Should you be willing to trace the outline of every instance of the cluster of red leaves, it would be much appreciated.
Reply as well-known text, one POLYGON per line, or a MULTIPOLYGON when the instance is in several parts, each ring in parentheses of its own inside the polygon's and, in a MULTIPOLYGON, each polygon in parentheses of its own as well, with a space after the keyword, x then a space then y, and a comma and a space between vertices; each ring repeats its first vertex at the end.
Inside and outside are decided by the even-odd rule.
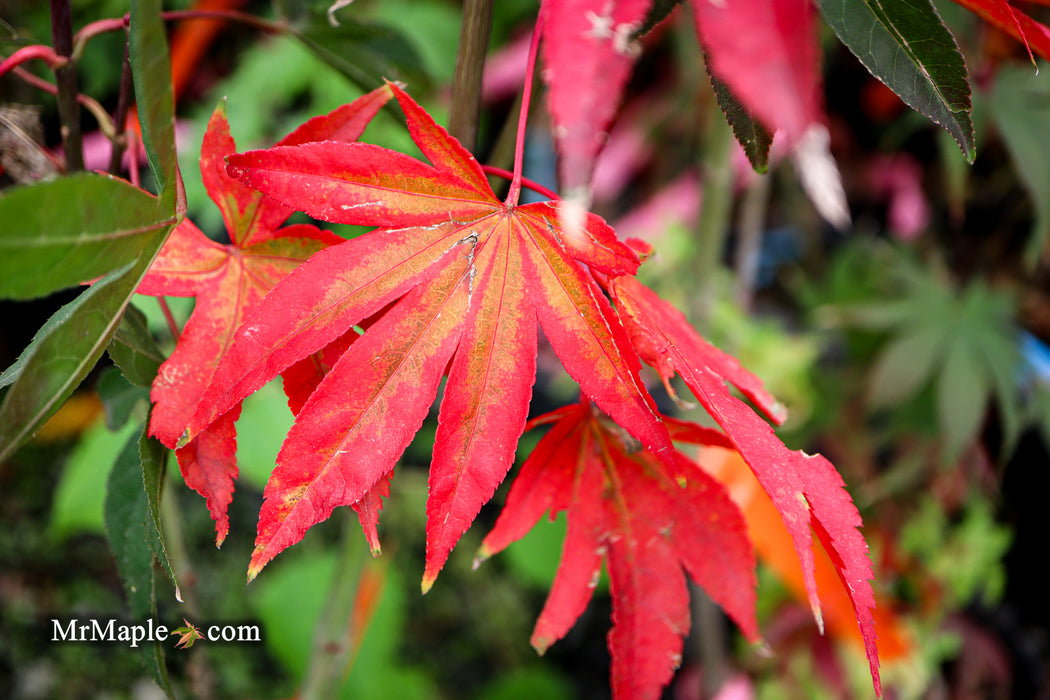
MULTIPOLYGON (((849 589, 877 680, 869 564, 856 510, 829 462, 785 449, 766 422, 729 390, 728 381, 778 423, 784 413, 755 377, 702 339, 679 313, 633 278, 640 258, 600 217, 586 213, 580 231, 561 227, 556 202, 522 205, 497 200, 476 160, 399 87, 391 84, 342 109, 365 120, 393 93, 427 162, 354 140, 360 129, 330 130, 337 140, 319 141, 338 113, 312 121, 273 149, 227 156, 225 174, 217 162, 234 147, 210 131, 201 164, 215 172, 209 192, 224 211, 233 245, 208 243, 189 223, 164 252, 143 288, 150 293, 195 293, 199 306, 153 388, 157 407, 150 430, 177 451, 188 482, 207 497, 222 539, 233 476, 232 423, 242 400, 281 373, 296 417, 267 486, 248 578, 340 505, 356 507, 374 550, 378 552, 375 525, 396 462, 420 426, 446 377, 430 473, 424 591, 432 585, 448 554, 505 477, 526 422, 535 374, 538 327, 582 391, 583 402, 536 421, 558 421, 525 465, 485 551, 495 551, 527 530, 544 511, 568 511, 569 533, 558 578, 532 640, 540 651, 564 634, 585 606, 603 557, 607 557, 616 607, 610 640, 617 697, 656 697, 678 662, 689 615, 681 567, 719 601, 750 638, 758 636, 753 613, 754 561, 740 514, 720 486, 675 449, 675 440, 739 449, 783 515, 802 561, 813 610, 820 616, 812 565, 812 532, 816 532, 849 589), (334 246, 320 233, 299 239, 301 256, 285 252, 280 274, 272 272, 273 256, 248 256, 254 245, 290 240, 277 227, 293 206, 323 220, 378 228, 334 246), (638 376, 644 361, 668 379, 678 372, 725 433, 664 418, 638 376), (198 456, 209 452, 213 434, 222 465, 216 469, 198 456), (237 270, 228 290, 216 286, 230 275, 219 268, 237 270), (210 256, 190 254, 187 239, 210 256)), ((216 117, 214 131, 225 133, 225 121, 216 117)))

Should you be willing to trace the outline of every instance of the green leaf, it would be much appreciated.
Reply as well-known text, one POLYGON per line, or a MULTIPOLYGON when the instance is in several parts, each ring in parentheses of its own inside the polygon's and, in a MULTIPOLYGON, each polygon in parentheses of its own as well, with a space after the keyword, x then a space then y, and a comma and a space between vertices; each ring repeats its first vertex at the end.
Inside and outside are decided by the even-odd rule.
POLYGON ((406 81, 420 90, 429 84, 421 59, 412 45, 398 32, 382 25, 368 24, 341 17, 338 26, 333 27, 323 13, 313 13, 306 25, 292 30, 292 34, 321 59, 366 91, 383 84, 383 78, 406 81))
POLYGON ((970 85, 965 64, 954 39, 929 0, 817 0, 824 18, 840 39, 872 74, 888 86, 906 103, 951 133, 970 162, 975 159, 976 149, 971 113, 972 109, 970 85))
MULTIPOLYGON (((130 615, 133 620, 156 619, 157 613, 154 585, 154 553, 148 541, 156 535, 149 516, 147 498, 143 488, 138 436, 133 436, 126 444, 113 466, 108 480, 105 504, 105 521, 107 538, 116 558, 117 567, 126 592, 130 615)), ((141 661, 151 676, 170 698, 174 697, 164 660, 163 649, 158 641, 140 646, 141 661)), ((139 434, 145 439, 145 428, 139 434)))
POLYGON ((96 390, 104 408, 105 420, 106 427, 112 431, 118 430, 126 424, 137 406, 141 404, 149 405, 149 389, 131 384, 120 371, 114 368, 107 368, 100 376, 96 386, 96 390))
POLYGON ((989 384, 984 365, 968 343, 956 338, 946 357, 938 383, 938 416, 945 443, 945 456, 950 460, 955 458, 972 442, 980 427, 986 412, 989 384))
POLYGON ((941 355, 945 341, 950 337, 943 326, 931 324, 893 339, 882 352, 870 376, 868 400, 873 407, 889 407, 909 397, 921 388, 932 375, 935 363, 941 355))
POLYGON ((733 131, 734 135, 743 148, 754 170, 759 173, 765 173, 768 168, 768 158, 773 136, 738 100, 726 84, 709 71, 708 74, 720 107, 733 131))
POLYGON ((150 331, 146 315, 134 305, 129 305, 107 349, 109 355, 128 381, 140 387, 149 388, 165 358, 150 331))
POLYGON ((0 377, 0 384, 12 383, 0 407, 0 462, 4 461, 58 409, 92 368, 113 336, 132 295, 164 241, 170 228, 155 233, 138 259, 107 275, 53 315, 35 337, 13 366, 0 377))
POLYGON ((102 175, 81 173, 50 181, 12 189, 0 199, 0 221, 17 222, 0 228, 0 297, 28 299, 87 282, 135 259, 153 235, 168 224, 168 218, 152 195, 122 180, 102 175))
POLYGON ((131 0, 129 35, 129 56, 143 141, 151 169, 167 208, 174 209, 176 193, 176 171, 177 163, 174 136, 174 102, 169 53, 165 28, 161 18, 161 0, 131 0))
POLYGON ((1036 214, 1025 255, 1029 267, 1033 269, 1050 239, 1050 162, 1045 156, 1046 135, 1050 132, 1050 70, 1035 72, 1029 67, 1022 68, 1005 65, 997 72, 991 99, 989 103, 1001 135, 1014 162, 1016 171, 1034 203, 1036 214))

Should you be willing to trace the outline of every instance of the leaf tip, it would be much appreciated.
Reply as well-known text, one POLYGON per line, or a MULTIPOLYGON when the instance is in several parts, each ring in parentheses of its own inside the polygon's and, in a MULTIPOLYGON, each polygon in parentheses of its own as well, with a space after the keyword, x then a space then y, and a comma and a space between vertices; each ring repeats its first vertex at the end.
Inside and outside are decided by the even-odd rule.
POLYGON ((424 596, 432 589, 437 577, 437 573, 427 570, 424 574, 421 584, 421 592, 424 596))
POLYGON ((539 637, 534 635, 530 642, 531 645, 540 656, 544 655, 551 645, 551 641, 543 637, 539 637))
POLYGON ((819 631, 821 635, 825 635, 825 629, 822 611, 819 603, 816 602, 812 604, 811 609, 813 615, 819 631))

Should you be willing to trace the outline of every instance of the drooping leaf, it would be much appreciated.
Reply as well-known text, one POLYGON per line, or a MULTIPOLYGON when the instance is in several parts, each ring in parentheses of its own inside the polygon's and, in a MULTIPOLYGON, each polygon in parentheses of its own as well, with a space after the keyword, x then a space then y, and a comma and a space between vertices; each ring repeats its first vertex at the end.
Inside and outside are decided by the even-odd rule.
POLYGON ((613 693, 616 698, 656 698, 681 661, 682 637, 689 631, 689 598, 682 570, 707 590, 752 640, 758 636, 754 612, 754 561, 743 518, 720 484, 683 460, 672 470, 652 453, 627 444, 586 400, 533 421, 558 420, 523 465, 493 531, 484 540, 478 558, 486 559, 526 533, 546 511, 552 518, 566 510, 568 524, 560 566, 531 640, 540 653, 566 634, 587 605, 606 560, 613 600, 613 627, 608 638, 612 659, 613 693))
POLYGON ((763 173, 768 169, 768 159, 773 136, 736 98, 724 81, 709 73, 716 97, 737 140, 741 145, 749 161, 756 172, 763 173))
POLYGON ((28 299, 88 282, 136 259, 153 236, 170 225, 169 216, 159 205, 155 197, 125 181, 104 175, 81 173, 49 181, 11 189, 0 200, 0 221, 9 222, 0 228, 0 297, 28 299))
POLYGON ((630 276, 614 278, 609 285, 615 303, 643 358, 661 372, 677 371, 700 403, 725 432, 772 499, 792 536, 803 569, 806 589, 815 618, 820 622, 820 604, 815 582, 812 537, 815 532, 835 562, 851 597, 866 649, 876 692, 881 694, 872 613, 874 599, 871 588, 872 569, 865 542, 858 530, 861 519, 836 470, 825 458, 788 450, 765 421, 729 391, 726 381, 735 385, 772 417, 783 417, 783 412, 760 387, 750 383, 759 381, 732 363, 717 365, 721 360, 686 322, 681 314, 630 276))
POLYGON ((809 0, 752 0, 748 2, 711 2, 707 0, 693 0, 693 9, 699 37, 712 75, 724 82, 750 113, 771 130, 781 130, 788 144, 794 144, 812 125, 821 121, 819 56, 814 11, 809 0))
POLYGON ((332 342, 362 320, 395 302, 342 356, 299 413, 267 490, 251 575, 339 505, 355 504, 391 469, 426 414, 448 362, 452 358, 431 472, 432 499, 428 507, 428 558, 424 587, 431 585, 452 547, 508 471, 525 418, 534 375, 537 319, 571 373, 606 411, 629 427, 643 443, 668 453, 671 442, 637 376, 639 364, 596 281, 580 269, 579 262, 616 274, 634 271, 638 260, 603 221, 589 214, 583 232, 571 237, 559 226, 556 206, 546 202, 510 208, 495 198, 477 162, 400 89, 393 88, 408 119, 409 130, 431 165, 366 144, 308 144, 230 157, 230 171, 279 201, 300 204, 309 214, 339 222, 387 227, 318 253, 275 288, 249 317, 220 368, 185 437, 189 440, 232 406, 280 372, 332 342), (396 396, 398 412, 385 409, 396 396))
MULTIPOLYGON (((206 190, 222 213, 232 243, 221 245, 205 237, 188 219, 180 223, 137 291, 150 295, 196 296, 197 304, 171 356, 164 362, 152 385, 151 397, 155 404, 149 432, 170 448, 177 447, 176 454, 185 482, 204 496, 217 526, 217 545, 224 540, 229 526, 225 513, 232 496, 236 473, 236 407, 196 440, 196 444, 176 445, 244 316, 281 279, 314 252, 343 240, 306 223, 279 228, 294 210, 267 198, 226 175, 225 157, 236 150, 226 117, 224 104, 220 103, 210 119, 202 147, 201 170, 206 190)), ((334 112, 308 121, 285 139, 294 144, 320 138, 357 138, 391 94, 387 88, 381 88, 334 112)))
POLYGON ((595 158, 607 139, 609 127, 617 109, 632 66, 640 50, 636 45, 635 34, 644 24, 651 1, 645 0, 545 0, 543 7, 546 17, 543 29, 544 80, 547 85, 549 110, 552 118, 559 159, 559 180, 561 189, 574 198, 580 190, 588 191, 595 158))
MULTIPOLYGON (((116 559, 117 569, 124 585, 130 616, 134 619, 155 618, 157 613, 154 570, 154 552, 149 543, 156 535, 143 488, 141 460, 139 450, 139 436, 144 434, 144 428, 131 438, 117 459, 109 476, 105 501, 105 517, 106 535, 116 559)), ((170 698, 174 698, 160 641, 144 643, 140 650, 143 664, 149 674, 170 698)))
POLYGON ((841 41, 850 49, 872 74, 888 86, 906 103, 950 132, 971 163, 976 155, 972 118, 970 85, 965 63, 954 40, 930 0, 865 0, 858 2, 843 0, 818 0, 824 17, 841 41))

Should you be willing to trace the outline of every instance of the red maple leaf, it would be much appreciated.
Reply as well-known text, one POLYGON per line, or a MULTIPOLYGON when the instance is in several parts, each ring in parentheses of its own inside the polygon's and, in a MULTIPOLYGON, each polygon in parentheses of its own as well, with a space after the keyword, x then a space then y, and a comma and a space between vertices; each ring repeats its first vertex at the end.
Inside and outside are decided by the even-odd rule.
MULTIPOLYGON (((203 142, 200 163, 205 188, 222 213, 231 243, 222 245, 209 239, 188 219, 177 225, 137 291, 145 295, 196 296, 196 305, 171 356, 163 363, 151 389, 153 408, 149 432, 170 448, 175 446, 247 312, 284 276, 318 250, 344 240, 307 223, 279 228, 294 210, 240 183, 226 174, 225 157, 236 151, 222 103, 210 118, 203 142)), ((232 497, 237 470, 235 458, 237 405, 191 442, 179 446, 175 453, 186 484, 204 496, 217 528, 217 544, 221 544, 228 531, 227 507, 232 497)), ((330 113, 306 122, 280 143, 291 144, 320 139, 356 139, 373 116, 392 94, 384 87, 330 113)))
MULTIPOLYGON (((528 427, 551 421, 555 423, 529 456, 512 485, 500 518, 480 548, 478 563, 526 534, 546 511, 553 520, 558 513, 567 511, 567 529, 560 566, 530 641, 540 654, 568 632, 588 604, 605 560, 613 602, 613 626, 607 638, 612 658, 613 693, 616 698, 657 698, 681 661, 682 639, 690 627, 689 596, 682 568, 731 616, 750 640, 756 641, 754 556, 743 517, 722 486, 683 456, 669 469, 667 462, 635 444, 586 400, 533 420, 528 427)), ((722 434, 675 421, 676 436, 723 444, 722 434)))
POLYGON ((381 226, 378 230, 320 252, 278 285, 247 319, 217 371, 185 438, 191 439, 282 370, 323 347, 384 307, 390 307, 341 357, 305 403, 281 451, 266 491, 249 577, 338 506, 355 504, 390 470, 422 422, 448 369, 430 475, 427 563, 423 587, 431 586, 447 555, 507 473, 525 423, 535 372, 538 322, 571 375, 602 409, 655 451, 671 452, 670 438, 638 376, 639 363, 610 305, 588 269, 614 275, 634 272, 639 259, 599 217, 587 215, 583 230, 573 237, 560 228, 555 204, 547 202, 519 206, 496 199, 478 163, 402 90, 392 87, 406 115, 411 135, 431 164, 365 143, 308 144, 230 156, 229 172, 280 201, 296 204, 313 216, 339 222, 381 226))

